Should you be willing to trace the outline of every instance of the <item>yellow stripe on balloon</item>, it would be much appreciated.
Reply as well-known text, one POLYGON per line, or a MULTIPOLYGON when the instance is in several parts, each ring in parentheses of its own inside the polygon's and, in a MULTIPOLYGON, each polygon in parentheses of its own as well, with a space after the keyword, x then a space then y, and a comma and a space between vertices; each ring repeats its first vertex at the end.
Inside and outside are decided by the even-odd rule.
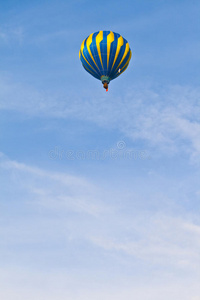
POLYGON ((125 71, 128 66, 129 63, 132 55, 132 53, 130 50, 130 54, 128 59, 126 63, 121 70, 120 73, 121 74, 125 71))
POLYGON ((101 63, 103 69, 103 65, 100 49, 100 43, 103 39, 103 31, 99 31, 98 35, 96 37, 96 43, 97 49, 101 63))
POLYGON ((109 62, 110 52, 111 44, 114 40, 114 36, 113 32, 110 32, 107 37, 107 67, 108 69, 109 62))
POLYGON ((117 48, 115 56, 112 67, 111 69, 112 69, 115 63, 117 58, 122 45, 124 44, 124 40, 121 35, 118 39, 117 46, 117 48))
POLYGON ((84 59, 91 68, 96 72, 97 71, 93 68, 85 57, 83 53, 81 53, 84 59))
POLYGON ((90 74, 97 75, 95 73, 90 70, 83 64, 86 69, 87 69, 90 74))
POLYGON ((90 56, 95 64, 97 68, 98 69, 99 69, 94 59, 90 49, 90 46, 92 42, 93 32, 92 35, 91 33, 87 39, 86 43, 87 49, 90 55, 90 56))
POLYGON ((85 38, 81 45, 81 46, 80 50, 82 54, 83 52, 84 45, 85 41, 85 38))
POLYGON ((84 46, 85 40, 84 40, 81 45, 81 48, 79 52, 79 59, 81 55, 81 53, 84 59, 91 68, 96 72, 97 71, 93 68, 85 57, 83 53, 84 46))
POLYGON ((124 54, 120 62, 115 70, 116 71, 124 60, 129 51, 129 45, 127 41, 124 54))

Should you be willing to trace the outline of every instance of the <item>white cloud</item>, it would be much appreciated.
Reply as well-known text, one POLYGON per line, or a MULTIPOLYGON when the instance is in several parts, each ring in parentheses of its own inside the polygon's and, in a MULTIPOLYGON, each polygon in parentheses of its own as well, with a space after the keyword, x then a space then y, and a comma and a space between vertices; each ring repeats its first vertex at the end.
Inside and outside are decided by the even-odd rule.
MULTIPOLYGON (((1 154, 1 161, 0 165, 3 171, 7 172, 5 180, 7 187, 12 186, 13 194, 19 205, 26 206, 27 204, 42 210, 62 214, 61 222, 65 228, 65 215, 70 212, 71 216, 68 220, 71 224, 69 236, 82 239, 114 254, 114 255, 127 256, 125 259, 129 261, 128 256, 133 256, 135 261, 140 260, 161 265, 165 268, 169 266, 175 269, 185 268, 189 270, 199 270, 196 262, 200 260, 200 245, 199 240, 200 236, 200 226, 197 222, 196 214, 189 212, 190 218, 187 215, 187 211, 183 212, 175 217, 170 215, 170 211, 165 211, 165 205, 160 205, 159 194, 157 204, 154 203, 154 210, 144 212, 142 208, 136 206, 132 214, 126 214, 125 206, 129 203, 123 191, 119 192, 111 186, 109 190, 104 190, 104 187, 92 184, 84 178, 69 175, 64 173, 48 171, 37 167, 29 166, 25 164, 10 160, 1 154), (85 214, 88 215, 88 221, 82 223, 81 220, 85 214), (121 204, 118 203, 118 199, 122 199, 121 204), (116 199, 113 203, 112 197, 116 199)), ((131 198, 133 202, 138 201, 137 197, 146 204, 147 199, 141 200, 140 192, 138 190, 131 198)), ((148 202, 153 203, 150 197, 155 197, 154 193, 150 196, 147 192, 148 196, 148 202)), ((176 199, 173 199, 172 206, 176 199)))
MULTIPOLYGON (((190 300, 197 296, 199 291, 199 277, 200 245, 199 241, 200 227, 196 214, 191 212, 173 216, 162 207, 158 210, 144 210, 138 207, 127 215, 127 202, 126 195, 114 186, 108 191, 102 186, 91 184, 87 179, 59 172, 55 172, 13 161, 1 154, 1 163, 3 190, 1 201, 2 206, 1 227, 0 233, 1 239, 1 255, 4 259, 0 271, 0 280, 3 286, 0 292, 0 298, 7 300, 18 300, 18 294, 21 300, 27 299, 28 295, 30 300, 37 298, 42 300, 45 296, 52 300, 59 295, 60 299, 72 298, 77 299, 94 299, 97 295, 102 299, 119 299, 130 298, 135 294, 135 299, 142 300, 176 299, 180 297, 185 300, 190 300), (62 263, 54 264, 60 258, 62 263), (120 197, 121 205, 117 204, 120 197), (9 198, 4 198, 7 192, 9 198)), ((133 203, 136 195, 132 194, 133 203)), ((152 200, 148 195, 148 202, 152 200)))
POLYGON ((26 114, 35 115, 44 115, 50 117, 68 118, 68 117, 82 120, 91 121, 103 127, 116 128, 133 141, 138 140, 145 142, 150 146, 170 154, 183 152, 189 154, 192 159, 198 159, 200 151, 200 127, 199 123, 200 119, 200 109, 199 100, 200 92, 198 88, 174 86, 153 91, 153 87, 144 87, 144 86, 129 88, 128 90, 117 95, 115 90, 111 90, 108 97, 102 90, 97 98, 94 88, 86 92, 82 91, 81 98, 77 92, 69 92, 67 97, 61 92, 54 95, 49 95, 46 91, 40 92, 31 87, 24 87, 20 84, 14 83, 10 80, 1 79, 0 84, 0 108, 20 111, 26 114))
POLYGON ((22 27, 18 26, 12 27, 8 26, 4 28, 1 28, 0 33, 0 42, 3 43, 7 44, 11 43, 22 44, 22 43, 24 39, 24 29, 22 27))
POLYGON ((197 288, 191 280, 186 281, 182 281, 177 277, 175 282, 167 278, 165 282, 160 282, 151 277, 141 282, 136 278, 135 279, 129 278, 118 280, 117 281, 114 274, 110 274, 111 276, 107 281, 103 278, 103 274, 99 275, 98 270, 89 276, 83 272, 78 275, 74 273, 69 274, 66 270, 59 272, 44 272, 30 271, 26 269, 19 269, 16 268, 8 270, 0 269, 0 279, 3 284, 0 292, 0 296, 5 300, 23 300, 28 299, 32 300, 36 299, 41 300, 45 299, 54 300, 58 298, 62 300, 66 299, 85 300, 100 299, 111 300, 118 299, 116 300, 130 299, 134 298, 136 300, 167 300, 169 299, 174 300, 178 299, 185 300, 198 300, 199 288, 197 288))
POLYGON ((200 275, 200 270, 199 266, 200 258, 200 251, 199 232, 200 226, 187 222, 183 219, 173 218, 166 215, 152 213, 141 222, 137 216, 135 220, 129 220, 129 226, 133 227, 128 236, 126 230, 124 231, 124 235, 113 238, 113 234, 109 236, 109 233, 103 237, 99 236, 91 237, 91 241, 98 246, 110 252, 123 256, 124 254, 132 257, 137 260, 141 260, 154 265, 164 266, 164 268, 173 268, 173 271, 181 270, 196 272, 200 275))
MULTIPOLYGON (((103 210, 103 206, 94 198, 95 187, 85 179, 83 178, 57 172, 46 171, 36 167, 31 166, 21 163, 7 159, 2 153, 0 165, 3 169, 8 170, 11 174, 15 174, 14 179, 14 184, 20 185, 23 189, 27 190, 29 194, 34 195, 37 200, 38 198, 39 203, 48 207, 51 207, 51 209, 69 209, 81 212, 84 212, 92 215, 96 215, 103 210)), ((11 177, 11 182, 13 180, 11 177)))

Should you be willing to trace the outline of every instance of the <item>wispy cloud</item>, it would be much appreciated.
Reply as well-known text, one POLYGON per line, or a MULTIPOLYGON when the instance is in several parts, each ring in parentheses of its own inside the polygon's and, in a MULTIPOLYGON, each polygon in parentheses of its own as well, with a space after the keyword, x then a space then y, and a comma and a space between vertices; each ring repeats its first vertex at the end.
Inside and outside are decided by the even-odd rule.
POLYGON ((123 300, 124 298, 128 299, 133 297, 138 300, 160 300, 161 298, 164 300, 172 299, 191 300, 200 300, 199 294, 200 290, 194 285, 193 278, 186 281, 181 281, 179 276, 174 281, 170 279, 170 276, 164 281, 157 280, 152 276, 140 283, 137 278, 129 278, 117 280, 114 273, 109 273, 110 277, 105 274, 100 275, 97 269, 95 273, 92 273, 90 279, 85 272, 78 274, 73 273, 69 274, 66 270, 62 270, 62 272, 39 272, 16 268, 15 267, 9 270, 0 269, 0 279, 3 284, 0 292, 0 296, 4 298, 5 300, 16 299, 16 295, 20 294, 20 299, 23 300, 27 299, 34 300, 37 296, 37 299, 41 300, 47 297, 50 300, 54 300, 58 297, 62 300, 66 299, 85 300, 97 298, 108 300, 123 300))
MULTIPOLYGON (((37 167, 29 166, 25 164, 10 160, 1 154, 1 168, 8 172, 7 182, 14 188, 15 201, 19 201, 19 205, 30 205, 37 206, 48 211, 52 211, 66 215, 69 212, 74 212, 77 216, 73 215, 69 218, 80 224, 79 216, 81 219, 85 214, 93 218, 88 219, 89 223, 84 225, 86 230, 80 228, 73 233, 78 237, 103 249, 111 252, 120 256, 129 255, 134 257, 134 260, 140 259, 150 263, 162 265, 166 267, 170 265, 175 269, 185 268, 199 271, 196 262, 200 260, 200 224, 197 222, 196 213, 189 212, 190 219, 185 211, 176 216, 171 215, 170 211, 165 211, 165 207, 160 206, 158 200, 157 209, 151 210, 144 212, 142 208, 135 207, 134 214, 124 214, 127 201, 126 196, 123 192, 115 194, 111 191, 104 191, 103 187, 92 184, 87 179, 57 172, 47 171, 37 167), (125 204, 115 205, 110 198, 117 197, 115 204, 121 198, 125 204)), ((152 202, 149 195, 148 201, 152 202)), ((148 200, 144 199, 144 203, 148 200)), ((176 202, 175 198, 172 202, 176 202)))
POLYGON ((79 212, 84 212, 89 214, 94 215, 98 214, 103 208, 93 196, 95 189, 95 187, 83 178, 61 173, 48 171, 43 170, 39 168, 26 165, 25 164, 10 160, 5 158, 6 157, 1 153, 1 161, 0 165, 3 169, 8 170, 12 173, 17 174, 16 180, 18 185, 19 183, 23 189, 28 190, 29 194, 35 195, 35 200, 38 199, 37 201, 39 205, 43 205, 52 209, 61 210, 66 209, 73 210, 79 212))
MULTIPOLYGON (((93 185, 88 179, 61 172, 51 171, 12 160, 1 153, 1 181, 4 185, 1 200, 2 210, 0 235, 1 239, 1 254, 4 258, 4 262, 0 271, 1 282, 5 282, 4 288, 0 293, 4 293, 4 299, 9 300, 13 295, 11 291, 21 291, 21 299, 25 299, 30 290, 34 289, 34 295, 39 299, 48 293, 49 282, 53 282, 48 298, 53 300, 57 290, 62 291, 61 299, 65 297, 72 297, 76 299, 90 299, 98 292, 106 299, 124 299, 124 295, 130 298, 133 293, 137 295, 138 299, 146 299, 146 294, 143 290, 149 290, 149 300, 159 299, 165 289, 168 296, 174 293, 178 293, 179 287, 184 286, 186 282, 190 282, 192 287, 190 294, 185 288, 181 299, 190 300, 198 295, 200 248, 200 226, 195 212, 181 212, 176 216, 162 206, 150 210, 135 206, 133 213, 129 208, 126 195, 110 183, 110 191, 99 184, 93 185), (110 284, 121 288, 111 290, 106 281, 107 276, 112 279, 110 284), (46 273, 43 269, 45 265, 52 269, 55 276, 46 273), (29 277, 28 289, 24 288, 24 279, 29 277), (75 287, 80 284, 80 293, 74 294, 75 287), (99 286, 94 278, 104 285, 103 291, 99 286), (149 284, 144 282, 146 277, 152 277, 149 284), (44 282, 42 292, 38 277, 44 282), (116 276, 112 275, 115 269, 119 270, 116 276), (12 210, 19 212, 12 217, 12 210), (137 282, 137 285, 133 286, 132 281, 137 282), (10 199, 5 198, 7 193, 10 199), (91 281, 94 288, 91 290, 91 281), (55 267, 54 263, 55 259, 57 263, 55 267)), ((140 195, 132 195, 132 206, 137 199, 140 195)), ((153 195, 149 195, 145 201, 151 201, 153 195)))
POLYGON ((181 151, 188 154, 194 159, 198 159, 200 151, 200 126, 199 124, 200 106, 198 101, 200 93, 199 89, 193 87, 171 86, 157 90, 156 88, 143 86, 130 88, 126 91, 117 95, 114 90, 110 92, 109 101, 102 91, 98 97, 94 96, 96 93, 93 88, 90 92, 85 92, 80 96, 75 92, 70 91, 67 97, 61 92, 51 95, 44 91, 42 92, 30 87, 25 87, 20 84, 14 83, 9 80, 1 79, 0 84, 0 105, 1 109, 9 109, 24 112, 22 113, 33 115, 44 115, 50 117, 69 118, 79 119, 93 122, 103 127, 115 128, 134 141, 139 140, 149 144, 149 146, 170 153, 178 153, 181 151))
POLYGON ((133 237, 125 235, 114 239, 111 237, 104 238, 98 237, 94 237, 91 239, 95 244, 112 253, 118 253, 118 255, 126 255, 134 257, 137 260, 143 260, 153 265, 158 264, 167 267, 173 267, 173 272, 178 269, 182 270, 186 269, 195 272, 199 273, 199 268, 200 254, 199 256, 200 248, 200 226, 185 221, 184 219, 174 218, 161 214, 149 216, 140 223, 139 218, 135 221, 129 221, 129 227, 131 224, 133 237))
POLYGON ((13 27, 8 26, 8 27, 3 28, 3 26, 0 30, 0 45, 5 43, 7 46, 10 43, 22 44, 22 43, 24 39, 24 30, 21 26, 13 27))

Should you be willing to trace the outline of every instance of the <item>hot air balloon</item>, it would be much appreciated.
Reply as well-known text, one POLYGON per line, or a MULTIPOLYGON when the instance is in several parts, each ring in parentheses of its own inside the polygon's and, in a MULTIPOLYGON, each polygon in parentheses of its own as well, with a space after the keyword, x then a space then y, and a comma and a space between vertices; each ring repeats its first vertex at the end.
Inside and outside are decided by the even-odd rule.
POLYGON ((110 81, 114 79, 120 75, 125 71, 128 66, 129 62, 131 58, 131 50, 127 41, 120 34, 110 31, 99 31, 89 35, 82 43, 79 53, 79 57, 85 70, 93 76, 98 79, 102 81, 103 86, 108 92, 108 85, 110 81))

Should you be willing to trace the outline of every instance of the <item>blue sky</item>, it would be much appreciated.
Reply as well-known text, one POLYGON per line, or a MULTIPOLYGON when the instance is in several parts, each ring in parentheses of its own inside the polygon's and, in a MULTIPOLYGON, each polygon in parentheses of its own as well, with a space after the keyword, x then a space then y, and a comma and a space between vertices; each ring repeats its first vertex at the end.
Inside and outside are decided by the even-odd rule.
POLYGON ((0 2, 0 187, 1 191, 0 210, 0 298, 6 300, 50 300, 61 299, 88 300, 92 299, 117 300, 127 299, 142 300, 200 300, 200 219, 199 215, 200 191, 200 99, 199 76, 200 59, 199 22, 200 4, 198 0, 182 1, 132 1, 121 2, 111 1, 107 3, 83 0, 77 1, 8 1, 0 2), (111 30, 119 33, 128 40, 133 54, 129 67, 120 77, 110 83, 109 92, 105 92, 100 82, 88 74, 82 67, 78 57, 79 48, 84 38, 99 30, 111 30))

